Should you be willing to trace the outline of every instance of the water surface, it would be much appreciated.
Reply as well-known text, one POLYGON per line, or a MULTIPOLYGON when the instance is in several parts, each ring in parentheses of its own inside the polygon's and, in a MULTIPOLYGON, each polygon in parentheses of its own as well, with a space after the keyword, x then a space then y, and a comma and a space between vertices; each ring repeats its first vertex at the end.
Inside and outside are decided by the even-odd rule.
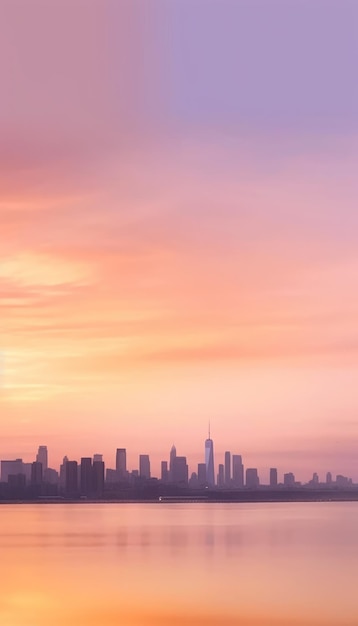
POLYGON ((0 622, 1 626, 155 626, 296 626, 356 626, 358 622, 358 603, 356 596, 358 557, 358 503, 220 504, 108 504, 0 505, 0 622))

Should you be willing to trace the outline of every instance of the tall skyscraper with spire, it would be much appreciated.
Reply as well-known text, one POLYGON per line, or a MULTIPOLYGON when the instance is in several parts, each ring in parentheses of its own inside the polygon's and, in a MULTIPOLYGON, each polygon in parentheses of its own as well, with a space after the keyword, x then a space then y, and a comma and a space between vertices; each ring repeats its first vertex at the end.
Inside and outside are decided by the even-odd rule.
POLYGON ((205 440, 205 454, 206 476, 206 480, 209 487, 215 486, 214 458, 214 454, 213 441, 211 438, 210 429, 210 422, 209 424, 208 439, 205 440))

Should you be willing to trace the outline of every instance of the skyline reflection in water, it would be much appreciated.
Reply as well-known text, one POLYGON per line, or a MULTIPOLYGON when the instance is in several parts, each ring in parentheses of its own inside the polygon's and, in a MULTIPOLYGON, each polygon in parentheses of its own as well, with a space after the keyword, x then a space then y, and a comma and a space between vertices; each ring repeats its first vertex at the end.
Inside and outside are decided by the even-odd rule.
POLYGON ((0 621, 1 626, 59 626, 68 623, 74 626, 150 626, 155 625, 220 626, 352 626, 358 624, 358 610, 355 598, 355 578, 358 553, 358 503, 231 504, 105 504, 1 505, 0 510, 0 556, 1 560, 0 621))

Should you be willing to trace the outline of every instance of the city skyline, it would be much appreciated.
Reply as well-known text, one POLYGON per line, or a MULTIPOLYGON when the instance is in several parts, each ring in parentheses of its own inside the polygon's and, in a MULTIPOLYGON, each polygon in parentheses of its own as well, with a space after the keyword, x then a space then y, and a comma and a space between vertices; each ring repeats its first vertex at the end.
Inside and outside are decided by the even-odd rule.
MULTIPOLYGON (((41 477, 41 481, 57 484, 63 483, 65 467, 69 461, 71 467, 75 463, 82 472, 82 464, 103 465, 103 479, 108 483, 125 482, 134 477, 148 480, 154 478, 168 484, 189 484, 193 480, 205 485, 209 488, 223 487, 235 489, 252 488, 268 485, 274 488, 280 485, 292 488, 300 484, 305 485, 336 484, 343 486, 349 483, 358 484, 352 475, 347 476, 342 472, 327 470, 321 476, 312 467, 310 477, 303 478, 292 471, 292 467, 279 467, 273 463, 269 468, 255 467, 245 464, 242 455, 228 449, 216 459, 209 426, 208 438, 204 442, 202 457, 196 465, 186 456, 179 456, 175 445, 173 444, 168 455, 160 461, 160 471, 156 473, 151 465, 151 454, 140 452, 133 467, 127 465, 127 448, 117 448, 114 453, 114 462, 109 461, 99 452, 73 459, 65 455, 62 459, 59 467, 49 467, 47 446, 40 444, 36 456, 29 461, 18 457, 11 459, 0 458, 1 466, 0 480, 7 482, 8 474, 26 474, 28 482, 33 474, 41 477)), ((80 485, 82 479, 78 478, 80 485)))

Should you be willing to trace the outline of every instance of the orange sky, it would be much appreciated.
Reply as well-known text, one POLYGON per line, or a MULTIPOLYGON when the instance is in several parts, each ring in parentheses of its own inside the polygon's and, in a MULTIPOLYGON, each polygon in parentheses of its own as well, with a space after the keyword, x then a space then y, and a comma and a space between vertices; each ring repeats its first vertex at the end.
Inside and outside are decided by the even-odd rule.
POLYGON ((6 25, 0 28, 0 66, 2 81, 0 168, 0 264, 1 430, 0 457, 21 456, 30 461, 39 443, 47 443, 54 466, 64 454, 76 457, 102 451, 113 466, 115 447, 126 446, 131 467, 136 467, 138 452, 150 452, 155 473, 174 440, 180 453, 189 455, 191 466, 200 461, 209 418, 219 463, 226 449, 243 454, 246 465, 258 465, 264 479, 270 464, 307 479, 314 470, 348 473, 358 480, 357 312, 357 136, 355 132, 313 132, 301 126, 254 128, 238 117, 234 125, 217 109, 204 121, 189 119, 176 110, 170 55, 165 37, 158 43, 157 35, 168 16, 149 13, 145 20, 136 3, 125 11, 112 2, 90 3, 83 19, 82 2, 54 2, 52 13, 39 0, 38 13, 5 1, 6 25))

